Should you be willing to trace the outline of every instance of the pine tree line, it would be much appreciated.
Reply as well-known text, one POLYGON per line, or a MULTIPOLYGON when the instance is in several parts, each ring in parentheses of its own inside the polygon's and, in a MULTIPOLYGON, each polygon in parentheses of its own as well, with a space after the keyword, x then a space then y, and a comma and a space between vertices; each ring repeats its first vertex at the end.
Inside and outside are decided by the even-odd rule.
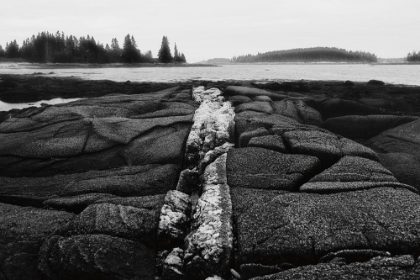
POLYGON ((420 62, 420 51, 417 52, 413 51, 412 53, 408 53, 407 58, 406 56, 406 61, 411 62, 420 62))
POLYGON ((169 43, 166 36, 163 37, 162 44, 158 58, 153 58, 151 51, 141 52, 134 37, 129 34, 124 38, 123 48, 121 48, 117 39, 113 38, 111 41, 111 46, 100 43, 95 40, 93 36, 82 37, 78 38, 72 35, 67 36, 62 32, 57 31, 56 34, 45 32, 38 33, 38 35, 24 40, 20 48, 16 40, 6 44, 5 50, 0 44, 0 57, 12 58, 19 58, 29 62, 45 63, 49 62, 56 63, 151 63, 160 62, 164 63, 173 62, 186 63, 185 55, 179 52, 175 43, 174 57, 172 57, 169 47, 169 43), (161 58, 161 52, 167 53, 169 49, 169 54, 161 58))
POLYGON ((268 52, 255 55, 248 54, 243 56, 233 57, 230 62, 243 63, 274 62, 319 62, 323 61, 330 62, 377 62, 377 58, 376 55, 366 52, 362 52, 358 51, 354 52, 343 49, 322 47, 318 47, 314 48, 303 48, 268 52))

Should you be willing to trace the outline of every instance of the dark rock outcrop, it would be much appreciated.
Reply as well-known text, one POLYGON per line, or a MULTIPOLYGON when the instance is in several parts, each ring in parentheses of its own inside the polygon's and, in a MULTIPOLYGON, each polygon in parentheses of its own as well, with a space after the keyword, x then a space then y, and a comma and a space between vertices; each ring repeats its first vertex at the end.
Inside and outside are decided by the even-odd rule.
POLYGON ((340 99, 327 99, 322 102, 320 102, 320 106, 322 114, 325 119, 353 115, 358 115, 362 116, 369 115, 376 115, 384 113, 382 110, 352 101, 340 99))
POLYGON ((350 116, 345 116, 327 119, 325 123, 326 128, 333 132, 348 138, 357 139, 367 139, 372 137, 386 130, 414 121, 418 120, 418 117, 406 116, 378 115, 361 116, 354 115, 350 116))
POLYGON ((79 195, 93 193, 110 194, 120 196, 146 196, 150 195, 163 194, 170 190, 175 188, 178 179, 179 169, 177 165, 149 165, 126 167, 104 171, 90 171, 83 173, 79 173, 64 175, 58 175, 51 177, 24 177, 18 178, 0 177, 0 183, 2 187, 0 191, 0 200, 11 202, 18 204, 40 206, 46 200, 61 197, 71 197, 79 195))
POLYGON ((287 153, 287 148, 286 148, 284 143, 282 137, 277 135, 269 135, 265 136, 261 136, 253 137, 249 142, 247 146, 248 147, 258 147, 266 149, 272 150, 283 153, 287 153))
POLYGON ((280 93, 275 93, 267 91, 262 89, 249 87, 239 86, 228 86, 223 94, 228 95, 240 95, 250 97, 261 96, 265 96, 269 97, 273 100, 281 100, 287 97, 288 96, 280 93))
POLYGON ((395 177, 402 183, 410 185, 420 190, 420 161, 416 159, 413 155, 405 153, 380 153, 378 154, 381 164, 392 172, 395 177))
POLYGON ((39 270, 49 279, 87 279, 119 279, 136 279, 141 280, 154 279, 155 253, 153 250, 140 243, 125 239, 99 234, 94 234, 90 235, 80 235, 65 237, 55 235, 48 239, 43 245, 41 249, 40 256, 39 270))
MULTIPOLYGON (((415 254, 419 250, 418 235, 416 229, 419 225, 418 215, 420 214, 417 206, 420 201, 420 197, 405 189, 380 188, 357 191, 326 195, 297 193, 284 193, 262 203, 257 202, 249 208, 242 208, 243 213, 236 213, 236 218, 238 245, 238 264, 255 263, 266 265, 276 265, 284 262, 300 265, 317 263, 322 256, 335 251, 355 248, 388 251, 392 254, 415 254)), ((240 203, 241 196, 232 195, 233 205, 240 203)))
POLYGON ((283 280, 281 279, 296 280, 316 279, 323 280, 336 279, 340 280, 351 279, 373 279, 377 280, 382 279, 398 279, 405 280, 418 279, 420 276, 420 266, 419 262, 414 260, 413 256, 407 255, 392 257, 377 257, 365 263, 360 263, 358 262, 347 265, 330 263, 306 266, 292 269, 282 272, 262 277, 253 278, 253 280, 283 280))
POLYGON ((297 99, 288 99, 276 102, 273 102, 274 113, 282 115, 296 120, 300 123, 318 126, 323 128, 323 120, 321 114, 315 109, 307 105, 303 100, 297 99))
POLYGON ((42 279, 37 267, 38 261, 38 253, 43 242, 49 235, 63 226, 75 216, 69 213, 58 211, 54 211, 29 207, 22 207, 0 203, 0 275, 3 275, 4 279, 42 279))
POLYGON ((228 152, 227 163, 227 170, 228 184, 233 188, 237 187, 248 188, 274 189, 281 190, 296 190, 305 179, 309 179, 316 172, 319 167, 320 162, 316 157, 301 155, 296 155, 284 154, 273 151, 255 147, 246 148, 233 149, 228 152))
POLYGON ((393 187, 406 188, 416 192, 416 189, 410 186, 399 183, 390 171, 385 168, 378 162, 359 157, 347 156, 342 158, 335 164, 326 170, 312 178, 309 182, 303 185, 299 191, 306 192, 327 193, 331 192, 350 191, 372 188, 383 187, 393 187))

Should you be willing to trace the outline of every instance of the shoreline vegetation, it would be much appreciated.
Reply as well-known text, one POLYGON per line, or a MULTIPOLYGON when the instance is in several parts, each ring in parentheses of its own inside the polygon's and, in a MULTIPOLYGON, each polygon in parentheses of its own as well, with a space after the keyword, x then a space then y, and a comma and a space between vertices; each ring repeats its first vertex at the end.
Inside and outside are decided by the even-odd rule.
POLYGON ((326 61, 331 62, 360 62, 371 63, 379 61, 376 55, 368 52, 354 51, 349 51, 344 49, 324 47, 315 47, 313 48, 302 48, 286 50, 280 50, 261 53, 254 55, 251 54, 234 57, 230 61, 235 62, 309 62, 326 61))
POLYGON ((21 61, 2 61, 0 58, 0 64, 11 64, 10 67, 17 67, 39 69, 50 69, 83 68, 132 68, 155 67, 218 67, 218 65, 212 64, 201 64, 179 63, 128 63, 130 64, 124 63, 33 63, 21 61))
POLYGON ((168 38, 163 35, 161 46, 155 59, 151 50, 141 52, 134 37, 128 33, 124 39, 123 47, 121 48, 117 38, 112 38, 111 45, 98 42, 91 35, 83 36, 78 38, 72 35, 66 36, 63 32, 57 31, 55 34, 47 32, 41 32, 23 41, 21 46, 14 40, 6 44, 5 50, 0 44, 0 59, 4 58, 9 59, 16 59, 27 62, 38 63, 132 63, 187 63, 185 55, 179 51, 175 42, 173 55, 172 55, 168 38))

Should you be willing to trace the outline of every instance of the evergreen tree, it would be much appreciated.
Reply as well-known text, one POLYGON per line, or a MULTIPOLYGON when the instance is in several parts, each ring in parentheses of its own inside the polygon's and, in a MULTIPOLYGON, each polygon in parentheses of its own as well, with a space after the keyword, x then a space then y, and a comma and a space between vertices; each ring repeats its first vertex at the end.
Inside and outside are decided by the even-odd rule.
POLYGON ((6 46, 5 54, 6 52, 6 57, 11 58, 18 58, 19 56, 19 46, 16 41, 16 40, 12 41, 8 44, 6 46))
POLYGON ((5 52, 2 46, 0 44, 0 57, 4 57, 5 56, 5 52))
POLYGON ((120 48, 118 41, 116 38, 113 38, 111 42, 111 48, 114 50, 119 50, 120 48))
POLYGON ((124 40, 124 44, 122 52, 122 56, 123 62, 128 63, 137 63, 141 62, 141 56, 140 52, 135 46, 136 43, 133 36, 132 35, 131 39, 129 33, 125 38, 124 40))
POLYGON ((174 51, 174 59, 173 57, 174 62, 181 62, 180 60, 181 58, 177 48, 177 46, 175 42, 174 51))
POLYGON ((185 63, 187 62, 184 54, 182 53, 180 57, 180 62, 185 63))
POLYGON ((163 36, 161 47, 158 53, 158 58, 160 62, 165 63, 169 63, 173 61, 169 45, 169 42, 166 36, 163 36))

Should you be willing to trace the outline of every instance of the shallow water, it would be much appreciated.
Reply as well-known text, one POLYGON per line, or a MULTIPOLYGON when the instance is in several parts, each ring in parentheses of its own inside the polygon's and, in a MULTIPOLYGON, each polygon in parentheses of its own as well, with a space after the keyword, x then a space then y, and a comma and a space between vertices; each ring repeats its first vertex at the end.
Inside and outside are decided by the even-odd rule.
POLYGON ((66 103, 79 100, 81 98, 71 98, 67 99, 61 98, 53 98, 55 99, 47 100, 43 100, 35 102, 25 103, 8 103, 2 102, 0 99, 0 111, 8 111, 12 109, 21 109, 33 106, 38 107, 40 107, 42 103, 53 105, 64 103, 66 103))
POLYGON ((224 65, 216 67, 155 67, 133 68, 73 68, 61 69, 56 66, 50 69, 40 68, 35 65, 24 63, 22 64, 0 63, 0 74, 31 74, 38 72, 45 74, 45 76, 60 77, 75 77, 90 80, 100 80, 104 79, 116 81, 134 81, 142 82, 146 81, 161 82, 177 81, 200 80, 225 80, 229 79, 242 80, 298 80, 302 79, 311 80, 348 80, 360 82, 366 82, 372 79, 382 80, 387 83, 396 84, 416 85, 420 86, 420 65, 388 65, 384 64, 380 65, 368 64, 300 64, 238 65, 224 65))

